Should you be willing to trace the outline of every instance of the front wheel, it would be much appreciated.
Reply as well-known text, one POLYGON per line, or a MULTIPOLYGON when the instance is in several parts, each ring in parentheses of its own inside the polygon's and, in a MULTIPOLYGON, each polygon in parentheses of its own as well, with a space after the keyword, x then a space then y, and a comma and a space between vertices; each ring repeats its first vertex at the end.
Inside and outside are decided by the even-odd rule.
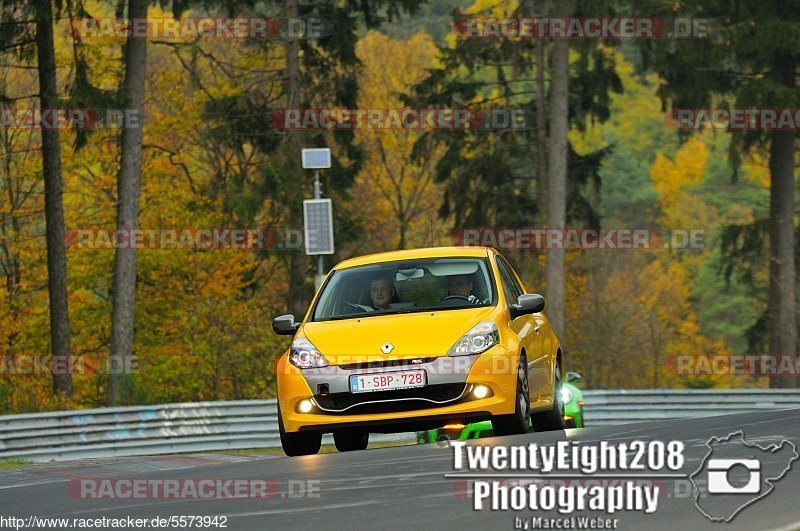
POLYGON ((561 390, 562 384, 561 380, 560 363, 556 360, 555 371, 555 375, 553 405, 551 409, 545 411, 532 414, 532 425, 535 432, 564 430, 564 405, 561 396, 561 390))
POLYGON ((348 431, 338 431, 333 433, 334 442, 336 447, 339 452, 346 452, 351 451, 364 450, 367 448, 369 441, 369 432, 352 430, 348 431))
POLYGON ((286 432, 283 425, 280 404, 278 404, 278 421, 281 444, 284 452, 287 456, 300 456, 317 454, 321 448, 322 432, 300 432, 292 433, 286 432))
POLYGON ((525 355, 521 354, 519 358, 517 377, 516 394, 516 400, 515 413, 508 415, 500 415, 492 418, 492 425, 494 434, 500 436, 522 434, 528 432, 531 418, 527 363, 525 355))

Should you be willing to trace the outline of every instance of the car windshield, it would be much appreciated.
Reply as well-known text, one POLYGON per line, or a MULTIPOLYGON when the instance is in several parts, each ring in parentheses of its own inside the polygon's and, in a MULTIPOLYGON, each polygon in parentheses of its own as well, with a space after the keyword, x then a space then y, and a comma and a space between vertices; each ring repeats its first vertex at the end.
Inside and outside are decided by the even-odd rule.
POLYGON ((493 285, 486 261, 480 258, 428 258, 409 261, 392 262, 355 267, 335 271, 323 289, 313 314, 313 321, 320 321, 434 310, 449 310, 493 305, 495 299, 493 285))

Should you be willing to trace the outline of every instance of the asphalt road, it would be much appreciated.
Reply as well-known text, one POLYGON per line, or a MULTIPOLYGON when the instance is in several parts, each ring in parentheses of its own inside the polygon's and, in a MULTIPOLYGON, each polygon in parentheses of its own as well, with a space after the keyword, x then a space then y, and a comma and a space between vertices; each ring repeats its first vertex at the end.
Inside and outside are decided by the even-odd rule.
MULTIPOLYGON (((434 444, 372 449, 358 452, 290 458, 270 456, 232 456, 217 454, 126 458, 91 462, 50 464, 0 469, 0 515, 24 518, 28 516, 84 518, 115 517, 151 518, 178 515, 226 515, 228 529, 440 529, 471 528, 514 529, 515 519, 528 520, 532 517, 562 518, 557 512, 507 511, 474 511, 466 481, 444 477, 453 472, 453 449, 434 444), (68 492, 68 485, 77 478, 266 478, 281 489, 270 499, 218 500, 166 500, 160 499, 97 500, 83 499, 68 492), (319 490, 311 496, 302 495, 300 485, 319 490)), ((680 473, 690 474, 697 469, 708 452, 707 439, 742 429, 747 441, 765 445, 787 439, 800 448, 800 409, 774 412, 611 426, 479 440, 480 444, 548 444, 567 439, 582 441, 680 440, 685 443, 686 462, 680 473)), ((703 516, 686 490, 686 480, 672 479, 662 480, 666 495, 660 499, 656 513, 648 515, 641 512, 615 513, 619 529, 773 529, 800 530, 800 460, 796 462, 768 495, 744 509, 728 524, 712 523, 703 516)), ((583 512, 584 516, 607 516, 603 513, 583 512)))

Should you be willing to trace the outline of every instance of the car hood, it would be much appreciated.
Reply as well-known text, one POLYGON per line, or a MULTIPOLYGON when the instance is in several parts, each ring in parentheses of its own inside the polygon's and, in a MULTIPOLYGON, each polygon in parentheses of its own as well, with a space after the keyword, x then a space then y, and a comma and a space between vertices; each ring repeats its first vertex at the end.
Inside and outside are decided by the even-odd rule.
POLYGON ((331 365, 372 361, 439 356, 446 354, 459 338, 480 321, 488 319, 495 307, 472 308, 366 317, 351 319, 305 323, 300 331, 326 358, 331 365), (380 349, 385 343, 391 343, 394 347, 387 355, 380 349))

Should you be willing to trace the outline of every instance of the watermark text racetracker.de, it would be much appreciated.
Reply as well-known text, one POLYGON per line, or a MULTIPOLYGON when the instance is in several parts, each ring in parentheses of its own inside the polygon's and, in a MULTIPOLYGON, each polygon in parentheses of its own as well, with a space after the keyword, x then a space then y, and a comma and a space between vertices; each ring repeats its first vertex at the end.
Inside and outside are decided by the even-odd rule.
POLYGON ((773 376, 792 376, 800 374, 800 356, 793 354, 740 354, 719 353, 715 354, 677 354, 666 357, 665 366, 670 373, 680 376, 750 376, 754 377, 773 376))
POLYGON ((169 17, 127 18, 74 18, 69 21, 69 30, 74 37, 85 39, 106 37, 144 39, 174 42, 191 41, 199 38, 218 39, 317 39, 332 35, 334 28, 333 23, 321 18, 233 17, 185 17, 178 19, 169 17))
POLYGON ((453 26, 453 33, 461 38, 470 39, 480 38, 487 39, 543 39, 568 40, 601 39, 606 40, 629 39, 696 38, 705 38, 719 34, 720 26, 711 18, 692 18, 630 17, 587 16, 585 17, 519 17, 507 18, 485 17, 462 17, 455 20, 453 26))
MULTIPOLYGON (((286 250, 304 248, 304 234, 302 230, 276 227, 244 228, 222 227, 210 228, 185 227, 152 229, 148 228, 124 229, 82 228, 68 230, 65 240, 67 247, 73 249, 125 249, 129 248, 142 249, 171 250, 265 250, 269 249, 286 250)), ((309 229, 309 234, 314 235, 313 229, 309 229)))
POLYGON ((85 130, 110 129, 137 129, 142 127, 142 115, 137 109, 104 109, 82 108, 53 108, 49 109, 29 108, 19 108, 2 105, 0 109, 0 128, 44 130, 60 130, 64 129, 85 130))
POLYGON ((490 246, 501 250, 522 251, 557 248, 583 250, 595 249, 608 250, 653 249, 659 248, 682 249, 702 249, 706 246, 705 231, 698 229, 677 229, 666 231, 658 229, 646 228, 547 228, 532 227, 511 228, 480 227, 474 228, 455 229, 451 234, 454 245, 473 246, 490 246))
POLYGON ((533 442, 526 445, 498 446, 467 445, 466 441, 451 441, 454 472, 445 475, 452 480, 473 480, 473 511, 554 511, 566 518, 587 511, 602 513, 579 527, 617 527, 617 520, 610 517, 618 512, 635 511, 650 515, 657 510, 663 484, 652 479, 685 478, 680 471, 684 464, 684 442, 675 440, 666 442, 633 440, 625 443, 560 441, 553 445, 539 445, 533 442), (599 480, 595 482, 586 481, 553 483, 557 479, 588 479, 599 480), (508 480, 535 480, 509 484, 508 480))
POLYGON ((497 130, 504 131, 530 128, 533 123, 529 110, 517 108, 493 108, 489 109, 467 108, 427 108, 419 109, 405 108, 381 108, 359 109, 335 108, 297 108, 277 109, 270 114, 270 123, 275 129, 283 131, 302 131, 325 130, 336 131, 359 130, 454 131, 497 130))
POLYGON ((702 130, 707 129, 731 131, 747 131, 751 130, 764 131, 800 131, 800 108, 674 108, 666 117, 668 123, 682 130, 702 130))
POLYGON ((66 487, 70 498, 86 500, 106 499, 114 500, 149 499, 172 500, 268 500, 279 498, 293 499, 306 498, 316 499, 321 497, 321 480, 308 480, 292 479, 282 482, 269 478, 218 478, 214 477, 186 478, 94 478, 80 477, 71 479, 66 487))
POLYGON ((18 353, 0 354, 0 375, 32 377, 43 376, 60 376, 73 374, 86 376, 99 373, 114 374, 135 374, 139 372, 139 365, 137 356, 109 356, 102 360, 93 359, 87 356, 41 355, 18 353))

